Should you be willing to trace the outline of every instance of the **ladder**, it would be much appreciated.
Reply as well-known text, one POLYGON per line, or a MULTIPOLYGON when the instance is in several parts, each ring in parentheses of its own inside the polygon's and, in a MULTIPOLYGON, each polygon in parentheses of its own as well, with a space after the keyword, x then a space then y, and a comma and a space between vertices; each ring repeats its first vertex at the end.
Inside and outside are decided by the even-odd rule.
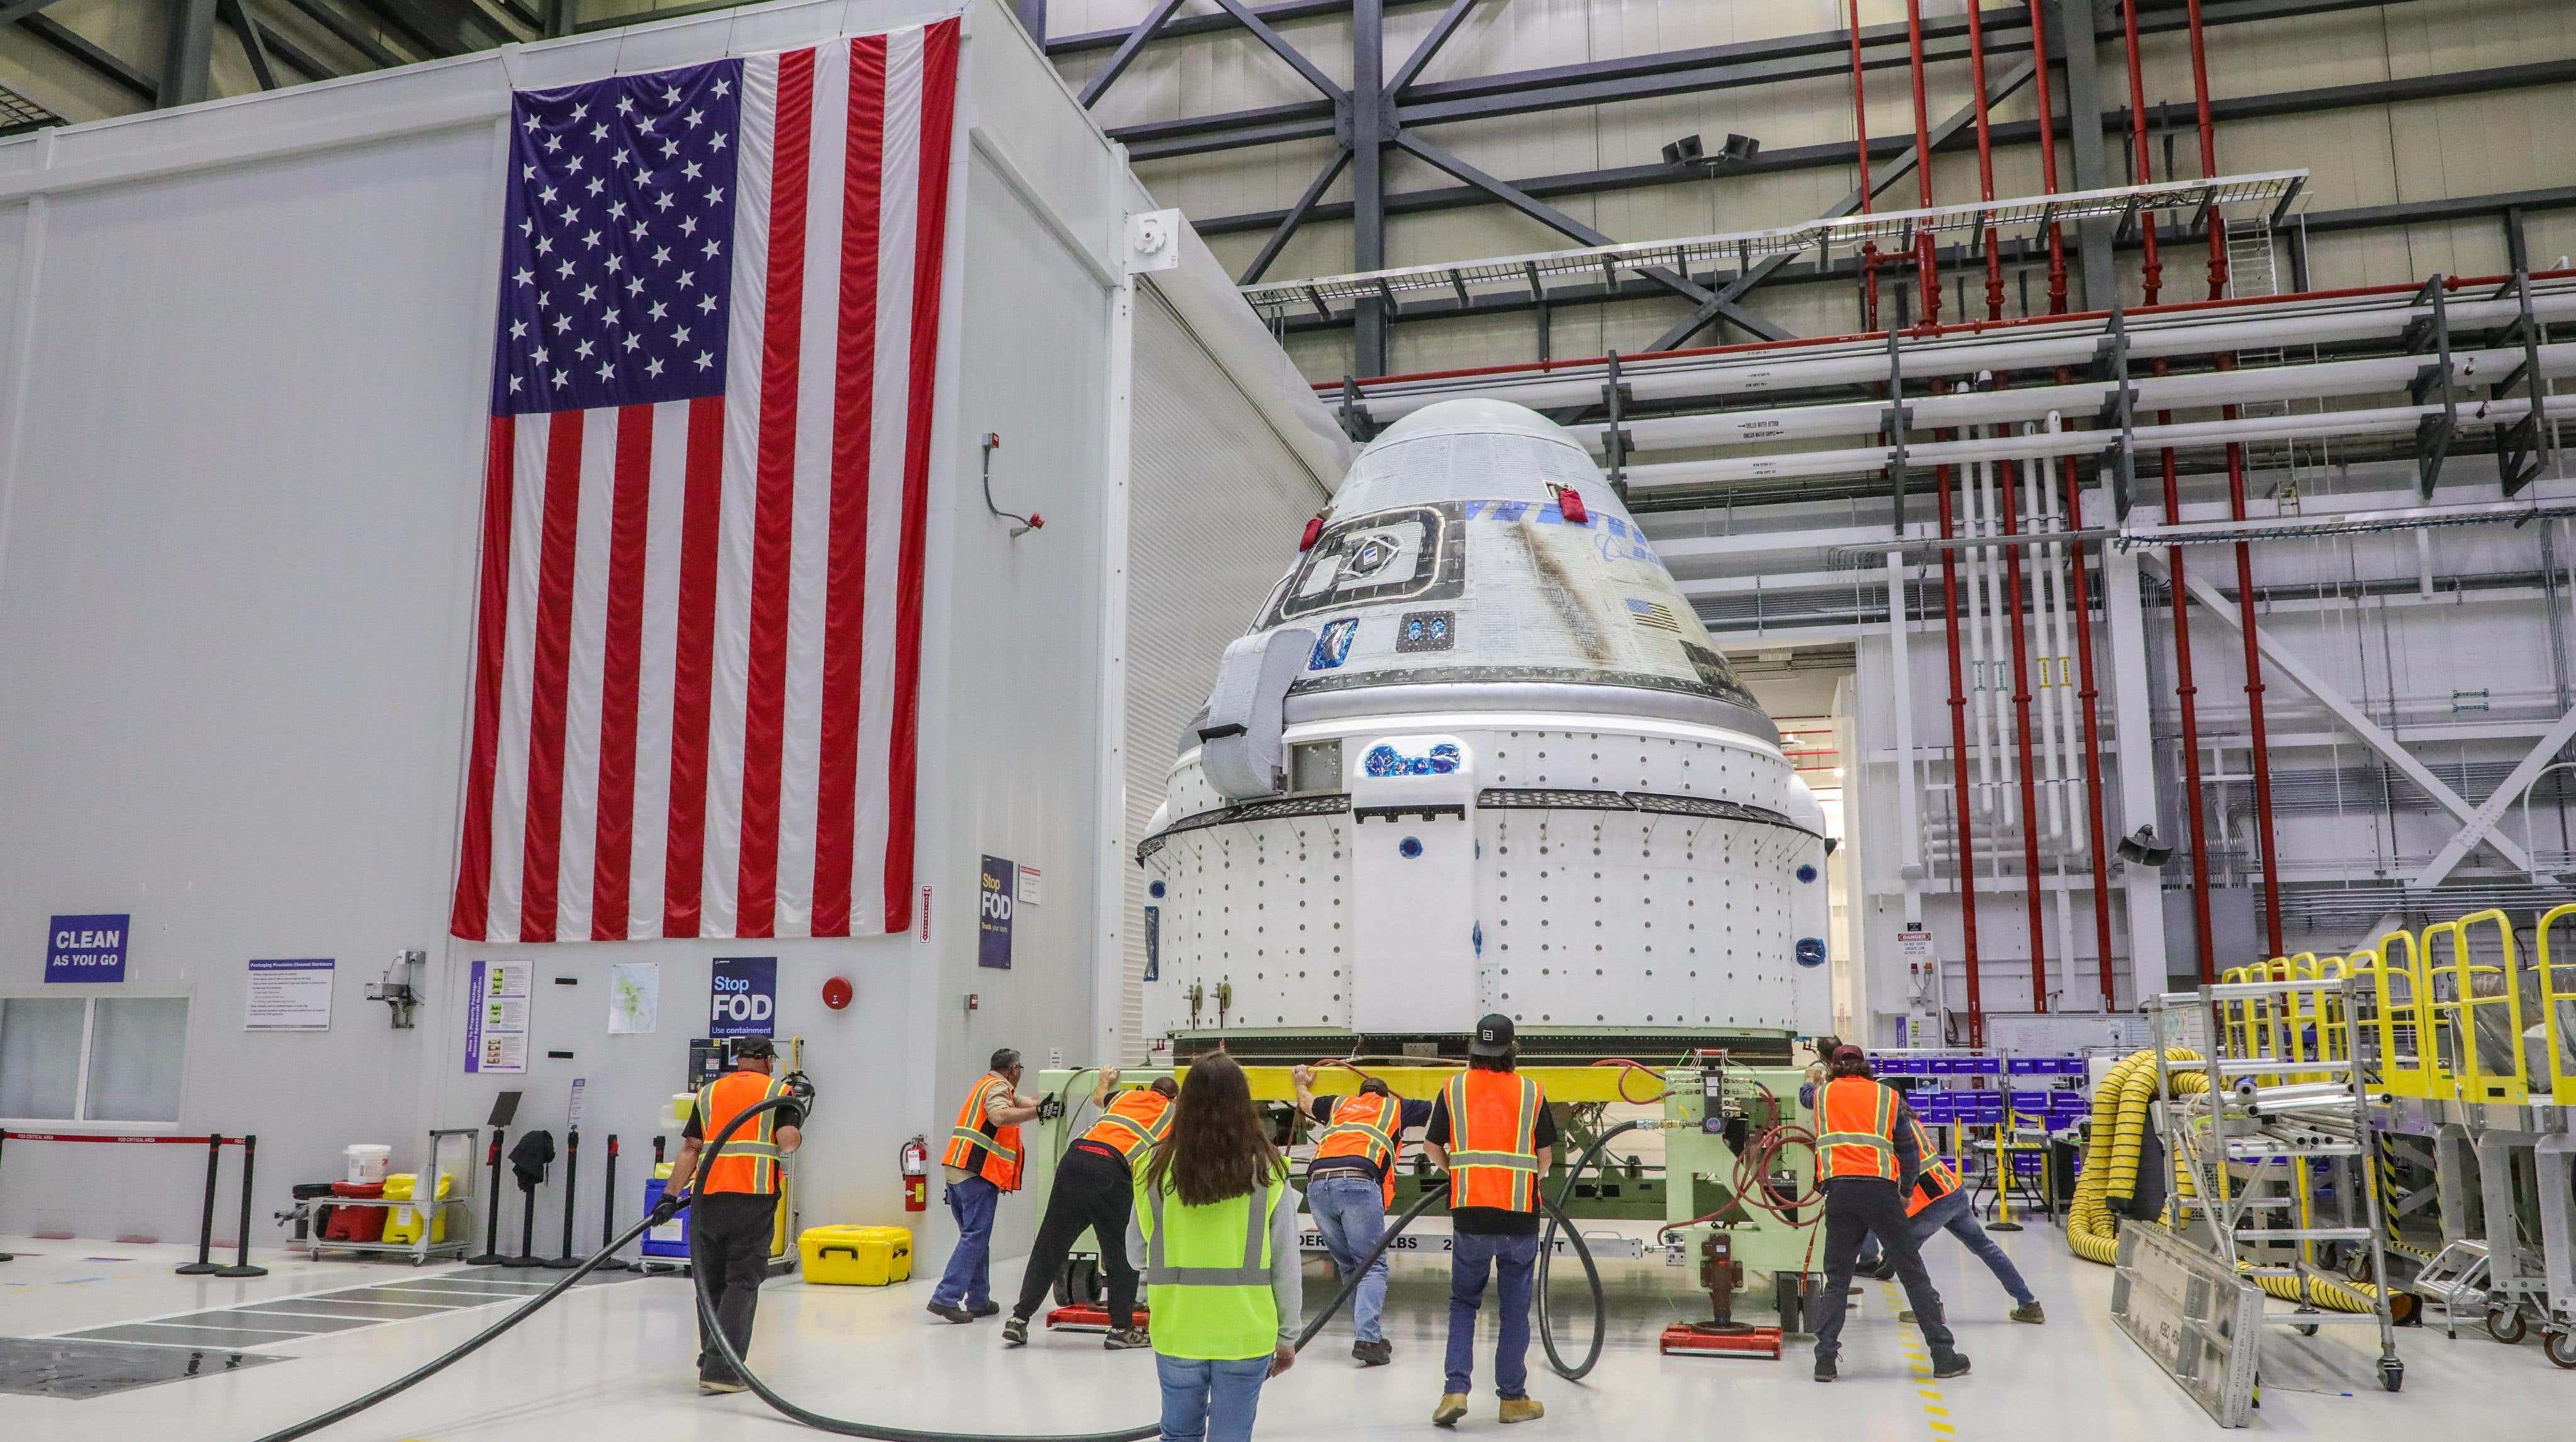
MULTIPOLYGON (((2228 289, 2230 299, 2281 295, 2282 291, 2274 233, 2267 215, 2227 223, 2226 252, 2229 270, 2228 289)), ((2301 490, 2300 457, 2296 441, 2284 438, 2249 442, 2245 448, 2249 473, 2266 483, 2285 514, 2298 514, 2301 490)), ((2239 352, 2238 363, 2247 368, 2279 366, 2289 359, 2281 347, 2239 352)), ((2287 399, 2246 403, 2239 411, 2245 417, 2278 417, 2290 415, 2294 406, 2287 399)), ((2303 358, 2312 362, 2317 358, 2311 345, 2303 358)))
POLYGON ((2398 1391, 2403 1378, 2387 1288, 2372 1288, 2369 1312, 2332 1311, 2317 1305, 2321 1291, 2348 1288, 2348 1280, 2321 1263, 2321 1245, 2367 1248, 2372 1278, 2386 1279, 2385 1224, 2371 1139, 2370 1092, 2363 1066, 2359 1015, 2365 980, 2335 977, 2224 983, 2158 996, 2147 1004, 2160 1083, 2154 1117, 2180 1172, 2168 1212, 2170 1228, 2195 1240, 2250 1281, 2281 1281, 2292 1308, 2267 1308, 2262 1321, 2311 1335, 2324 1324, 2377 1325, 2380 1343, 2379 1376, 2385 1390, 2398 1391), (2173 1060, 2170 1051, 2193 1024, 2213 1041, 2198 1063, 2173 1060), (2176 1075, 2197 1071, 2206 1086, 2197 1095, 2177 1095, 2176 1075))

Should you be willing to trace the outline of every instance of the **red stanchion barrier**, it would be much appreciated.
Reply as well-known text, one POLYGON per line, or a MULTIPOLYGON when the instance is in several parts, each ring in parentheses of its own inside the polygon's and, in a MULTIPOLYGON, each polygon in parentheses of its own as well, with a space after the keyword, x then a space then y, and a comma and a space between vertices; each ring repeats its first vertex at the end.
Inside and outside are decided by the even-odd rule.
MULTIPOLYGON (((248 1265, 247 1257, 252 1208, 252 1187, 256 1137, 227 1137, 220 1135, 139 1135, 45 1132, 0 1130, 0 1144, 9 1141, 126 1145, 181 1145, 204 1146, 209 1156, 201 1206, 200 1241, 197 1260, 174 1269, 180 1275, 214 1275, 226 1277, 253 1277, 266 1275, 266 1269, 248 1265), (213 1219, 221 1149, 229 1145, 245 1149, 241 1185, 240 1229, 235 1263, 228 1267, 211 1262, 213 1219)), ((0 1254, 0 1260, 13 1260, 8 1254, 0 1254)))

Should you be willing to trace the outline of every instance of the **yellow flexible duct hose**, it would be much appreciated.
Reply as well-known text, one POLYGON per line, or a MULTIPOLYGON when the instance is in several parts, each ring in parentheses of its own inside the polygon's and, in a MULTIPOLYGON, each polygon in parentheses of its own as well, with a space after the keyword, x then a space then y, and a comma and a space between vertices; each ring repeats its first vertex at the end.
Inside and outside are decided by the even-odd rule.
MULTIPOLYGON (((2105 1266, 2116 1262, 2118 1222, 2110 1201, 2134 1197, 2151 1102, 2157 1093, 2157 1064, 2153 1051, 2140 1050, 2114 1065, 2097 1088, 2093 1104, 2094 1123, 2066 1228, 2071 1249, 2079 1256, 2105 1266)), ((2308 1279, 2303 1297, 2299 1278, 2264 1276, 2249 1278, 2268 1295, 2337 1311, 2370 1312, 2380 1289, 2367 1283, 2334 1283, 2308 1279)), ((2196 1195, 2190 1174, 2176 1151, 2168 1151, 2174 1178, 2170 1195, 2176 1198, 2196 1195)), ((2175 1095, 2205 1094, 2208 1082, 2201 1071, 2172 1073, 2175 1095)), ((2164 1053, 2167 1063, 2198 1062, 2203 1058, 2189 1049, 2171 1048, 2164 1053)), ((2301 1224, 2308 1224, 2311 1206, 2302 1181, 2301 1224)))

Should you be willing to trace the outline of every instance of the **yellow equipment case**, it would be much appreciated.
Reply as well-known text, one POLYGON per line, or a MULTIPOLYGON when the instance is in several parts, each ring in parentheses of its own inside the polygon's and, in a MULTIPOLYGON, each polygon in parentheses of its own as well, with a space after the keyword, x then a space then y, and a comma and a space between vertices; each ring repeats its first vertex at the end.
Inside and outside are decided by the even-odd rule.
POLYGON ((910 1276, 912 1264, 912 1237, 908 1228, 893 1226, 827 1225, 808 1228, 799 1237, 802 1270, 806 1281, 817 1284, 879 1286, 904 1281, 910 1276))

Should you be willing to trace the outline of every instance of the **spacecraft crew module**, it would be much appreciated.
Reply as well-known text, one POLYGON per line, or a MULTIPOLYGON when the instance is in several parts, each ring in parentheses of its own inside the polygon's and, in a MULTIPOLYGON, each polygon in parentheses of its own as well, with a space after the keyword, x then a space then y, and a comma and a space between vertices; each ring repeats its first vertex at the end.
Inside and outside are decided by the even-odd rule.
POLYGON ((1475 1016, 1510 1014, 1531 1058, 1669 1057, 1694 1047, 1725 1047, 1744 1059, 1787 1059, 1788 1039, 1828 1025, 1823 813, 1781 749, 1777 730, 1736 676, 1580 442, 1536 412, 1503 402, 1459 399, 1407 415, 1367 447, 1247 634, 1226 647, 1206 709, 1181 736, 1165 799, 1138 851, 1147 879, 1145 1034, 1185 1058, 1221 1042, 1246 1059, 1460 1052, 1475 1016))

